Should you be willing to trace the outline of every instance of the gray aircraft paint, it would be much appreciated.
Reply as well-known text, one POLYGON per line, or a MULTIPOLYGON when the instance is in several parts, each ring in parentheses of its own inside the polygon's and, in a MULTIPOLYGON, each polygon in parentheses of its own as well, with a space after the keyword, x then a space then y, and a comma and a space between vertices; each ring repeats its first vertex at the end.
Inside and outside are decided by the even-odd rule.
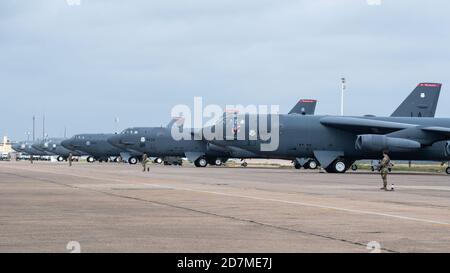
MULTIPOLYGON (((286 122, 280 124, 283 131, 279 133, 285 140, 276 153, 263 153, 257 149, 261 143, 253 141, 239 141, 225 142, 217 141, 209 142, 202 140, 198 141, 188 140, 176 141, 171 138, 167 128, 153 128, 149 127, 129 128, 122 133, 109 139, 110 143, 123 149, 129 149, 157 157, 172 156, 187 156, 191 161, 203 156, 209 158, 279 158, 300 161, 301 166, 311 158, 317 158, 323 166, 327 166, 339 156, 344 156, 344 152, 329 150, 336 144, 330 143, 325 147, 320 147, 313 149, 311 137, 315 137, 316 126, 312 125, 309 129, 310 121, 306 119, 302 128, 294 128, 289 122, 299 114, 314 115, 315 107, 317 102, 313 100, 300 100, 287 115, 282 116, 286 122), (294 139, 296 143, 287 144, 289 139, 294 139)), ((393 114, 398 115, 425 109, 433 111, 423 112, 423 116, 434 116, 441 85, 437 84, 421 83, 411 93, 393 114), (439 90, 435 90, 438 85, 439 90)), ((346 138, 355 138, 354 135, 331 128, 323 132, 326 137, 332 137, 331 131, 335 130, 337 134, 341 134, 346 138)), ((315 146, 321 146, 317 142, 315 146)), ((249 129, 246 128, 248 134, 249 129)))
MULTIPOLYGON (((253 144, 248 141, 230 140, 219 140, 211 142, 220 147, 236 147, 259 155, 266 158, 292 159, 296 157, 301 158, 315 157, 325 168, 336 159, 341 158, 348 161, 348 166, 356 160, 367 159, 380 159, 383 150, 388 149, 384 147, 378 150, 359 150, 356 146, 357 137, 365 134, 392 137, 399 141, 408 140, 419 142, 422 146, 418 149, 406 149, 402 151, 390 151, 391 159, 404 160, 421 160, 444 161, 450 160, 448 139, 450 139, 450 119, 435 118, 379 117, 357 117, 323 116, 279 115, 280 123, 280 145, 277 150, 264 152, 258 150, 262 141, 258 140, 253 144)), ((239 119, 245 119, 242 115, 239 119)))
POLYGON ((38 156, 44 156, 53 155, 53 153, 50 153, 43 150, 35 147, 35 144, 40 142, 38 141, 22 141, 12 146, 13 149, 18 152, 24 153, 29 155, 38 156))
MULTIPOLYGON (((222 156, 227 157, 220 152, 208 152, 207 143, 201 140, 173 140, 171 133, 171 128, 163 127, 134 127, 124 130, 121 134, 112 136, 108 139, 109 143, 123 150, 144 153, 151 157, 189 157, 186 153, 199 157, 203 155, 216 158, 222 156)), ((198 158, 189 158, 193 160, 198 158)))
POLYGON ((301 99, 294 107, 288 114, 295 114, 310 115, 314 115, 316 106, 317 104, 317 100, 305 99, 301 99))
POLYGON ((413 91, 394 112, 390 117, 434 117, 436 110, 440 94, 442 84, 430 83, 420 83, 413 91))
POLYGON ((61 145, 61 142, 65 140, 64 138, 50 138, 35 144, 32 146, 37 148, 64 158, 66 158, 71 154, 74 156, 78 156, 87 155, 86 153, 79 151, 74 150, 70 150, 66 148, 61 145))
POLYGON ((122 151, 122 150, 110 144, 107 139, 115 134, 78 134, 69 139, 62 141, 61 145, 67 149, 72 150, 82 151, 96 159, 106 159, 113 156, 118 157, 122 151))
MULTIPOLYGON (((225 162, 228 158, 255 158, 259 155, 247 151, 236 148, 222 148, 215 145, 204 140, 180 140, 178 141, 173 139, 171 133, 172 126, 176 126, 178 118, 174 118, 166 127, 135 127, 126 129, 119 135, 112 136, 108 140, 111 144, 121 149, 137 153, 146 154, 152 157, 187 157, 192 162, 201 157, 206 157, 210 163, 216 159, 220 159, 225 162)), ((302 99, 297 103, 288 114, 313 115, 317 102, 316 100, 306 100, 302 99)), ((191 130, 191 134, 196 134, 195 130, 191 129, 186 130, 191 130)))

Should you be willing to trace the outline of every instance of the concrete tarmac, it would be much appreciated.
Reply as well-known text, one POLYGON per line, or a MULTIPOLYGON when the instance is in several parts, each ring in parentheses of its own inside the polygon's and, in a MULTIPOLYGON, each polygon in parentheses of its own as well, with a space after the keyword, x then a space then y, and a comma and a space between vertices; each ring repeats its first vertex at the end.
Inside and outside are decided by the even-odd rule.
POLYGON ((205 168, 161 166, 151 166, 150 173, 143 173, 140 165, 132 166, 125 164, 75 163, 71 168, 65 163, 36 162, 32 165, 28 162, 0 162, 0 252, 69 252, 66 245, 71 241, 79 242, 83 252, 370 252, 366 244, 379 245, 382 252, 450 252, 450 176, 427 174, 394 174, 388 177, 395 186, 395 192, 380 191, 381 179, 377 174, 358 172, 341 175, 291 169, 209 167, 205 168))

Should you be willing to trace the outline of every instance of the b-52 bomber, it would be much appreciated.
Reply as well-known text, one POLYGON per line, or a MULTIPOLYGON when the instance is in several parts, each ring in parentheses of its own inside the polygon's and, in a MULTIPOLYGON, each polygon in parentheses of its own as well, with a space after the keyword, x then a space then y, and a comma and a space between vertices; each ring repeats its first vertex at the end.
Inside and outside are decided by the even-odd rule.
MULTIPOLYGON (((165 127, 135 127, 126 129, 120 134, 111 136, 107 141, 120 149, 136 154, 128 159, 129 164, 136 164, 140 159, 138 154, 146 154, 151 157, 156 157, 155 162, 160 163, 170 158, 177 157, 179 158, 186 157, 193 162, 196 167, 205 167, 209 164, 211 165, 220 166, 229 159, 231 154, 225 153, 221 150, 214 150, 213 145, 204 141, 190 140, 185 140, 178 141, 173 139, 171 133, 172 127, 183 127, 182 119, 175 118, 165 127)), ((293 115, 313 115, 317 104, 316 100, 307 100, 301 99, 288 114, 293 115)), ((247 158, 255 156, 243 150, 242 154, 236 151, 233 157, 238 158, 247 158)), ((196 133, 193 129, 185 129, 191 131, 192 135, 196 133)))
POLYGON ((57 158, 56 156, 57 161, 62 161, 67 160, 70 154, 73 156, 80 156, 89 155, 84 152, 74 150, 70 150, 66 148, 61 145, 61 142, 65 140, 64 138, 50 138, 33 144, 34 149, 35 148, 50 153, 57 156, 57 158))
POLYGON ((71 138, 63 141, 61 143, 62 146, 67 149, 80 152, 89 155, 86 160, 90 163, 94 162, 97 160, 100 162, 108 162, 112 156, 113 160, 117 162, 121 160, 120 153, 123 151, 107 142, 108 138, 115 134, 77 134, 71 138))
MULTIPOLYGON (((279 132, 278 144, 275 149, 263 151, 260 146, 268 144, 273 140, 263 140, 258 137, 256 140, 237 140, 230 130, 224 129, 225 139, 213 140, 208 142, 225 149, 235 148, 253 153, 264 158, 290 159, 295 158, 312 158, 329 173, 345 173, 356 160, 373 159, 379 159, 384 151, 388 151, 392 160, 413 160, 446 162, 450 160, 450 118, 435 118, 423 116, 434 115, 435 107, 426 107, 428 99, 427 94, 435 92, 440 92, 441 84, 433 83, 420 83, 413 93, 417 93, 419 97, 407 98, 415 100, 414 104, 409 103, 407 111, 401 111, 397 109, 391 117, 383 117, 365 116, 361 117, 349 116, 330 116, 284 115, 278 114, 269 116, 268 120, 278 120, 277 128, 279 132)), ((249 127, 249 119, 256 119, 249 114, 236 116, 243 132, 248 136, 253 129, 249 127)), ((218 128, 225 128, 230 121, 225 119, 220 121, 214 126, 218 128)), ((446 168, 447 173, 450 173, 450 168, 446 168)), ((258 127, 262 126, 258 122, 258 127)))
MULTIPOLYGON (((204 167, 208 165, 221 165, 229 158, 275 158, 292 160, 296 168, 305 168, 314 169, 323 164, 327 167, 332 163, 323 160, 322 152, 318 151, 319 157, 309 151, 313 148, 310 138, 314 137, 309 129, 305 128, 300 132, 290 135, 285 129, 291 129, 283 125, 279 126, 284 130, 280 134, 283 141, 291 139, 297 144, 291 144, 284 148, 285 142, 282 142, 278 151, 270 153, 262 153, 256 148, 258 145, 257 141, 221 141, 187 140, 177 141, 172 138, 170 128, 174 122, 165 128, 139 127, 126 129, 119 135, 112 136, 107 140, 114 146, 136 152, 146 153, 151 156, 163 158, 169 156, 187 157, 198 167, 204 167), (299 134, 305 139, 297 139, 299 134)), ((418 85, 392 115, 392 117, 434 117, 441 87, 439 84, 424 84, 418 85)), ((312 100, 302 100, 286 115, 279 115, 283 119, 295 121, 303 117, 308 121, 314 118, 314 113, 316 101, 312 100)), ((245 124, 245 117, 237 121, 223 121, 227 124, 239 122, 245 124)), ((345 170, 349 167, 354 160, 346 160, 345 170)), ((131 162, 137 162, 138 158, 130 158, 131 162)), ((376 118, 371 116, 364 119, 376 118)), ((232 132, 231 129, 224 134, 232 132)), ((246 132, 250 132, 247 127, 246 132)), ((321 139, 318 134, 317 139, 321 139)), ((231 118, 240 119, 235 117, 231 118)))

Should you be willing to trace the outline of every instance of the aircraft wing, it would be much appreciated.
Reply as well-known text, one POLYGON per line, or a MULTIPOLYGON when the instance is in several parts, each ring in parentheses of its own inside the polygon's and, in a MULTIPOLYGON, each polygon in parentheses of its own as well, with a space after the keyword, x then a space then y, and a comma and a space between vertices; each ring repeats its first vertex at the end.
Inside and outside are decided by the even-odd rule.
POLYGON ((352 133, 359 134, 386 134, 394 132, 405 129, 416 127, 418 125, 385 121, 352 117, 339 117, 331 116, 329 117, 325 117, 320 120, 320 123, 325 126, 332 127, 338 129, 344 130, 352 133))
POLYGON ((447 139, 450 138, 450 128, 444 127, 440 127, 434 126, 436 127, 426 127, 422 128, 423 131, 436 134, 441 136, 447 139))
POLYGON ((395 138, 413 140, 419 143, 424 146, 428 146, 434 144, 435 142, 442 141, 450 139, 450 128, 446 127, 434 126, 426 127, 418 126, 416 127, 397 131, 386 135, 386 136, 395 138))

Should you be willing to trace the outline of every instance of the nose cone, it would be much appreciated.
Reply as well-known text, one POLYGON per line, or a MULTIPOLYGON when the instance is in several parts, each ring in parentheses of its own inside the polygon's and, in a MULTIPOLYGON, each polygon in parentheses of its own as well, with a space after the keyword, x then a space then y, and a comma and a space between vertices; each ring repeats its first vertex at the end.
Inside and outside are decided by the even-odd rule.
POLYGON ((22 150, 21 148, 21 144, 17 143, 15 145, 14 143, 11 147, 14 151, 19 152, 23 151, 22 150))
POLYGON ((60 145, 67 149, 69 149, 69 150, 73 148, 71 142, 72 144, 72 140, 70 139, 65 139, 67 140, 63 140, 60 144, 62 144, 60 145))

